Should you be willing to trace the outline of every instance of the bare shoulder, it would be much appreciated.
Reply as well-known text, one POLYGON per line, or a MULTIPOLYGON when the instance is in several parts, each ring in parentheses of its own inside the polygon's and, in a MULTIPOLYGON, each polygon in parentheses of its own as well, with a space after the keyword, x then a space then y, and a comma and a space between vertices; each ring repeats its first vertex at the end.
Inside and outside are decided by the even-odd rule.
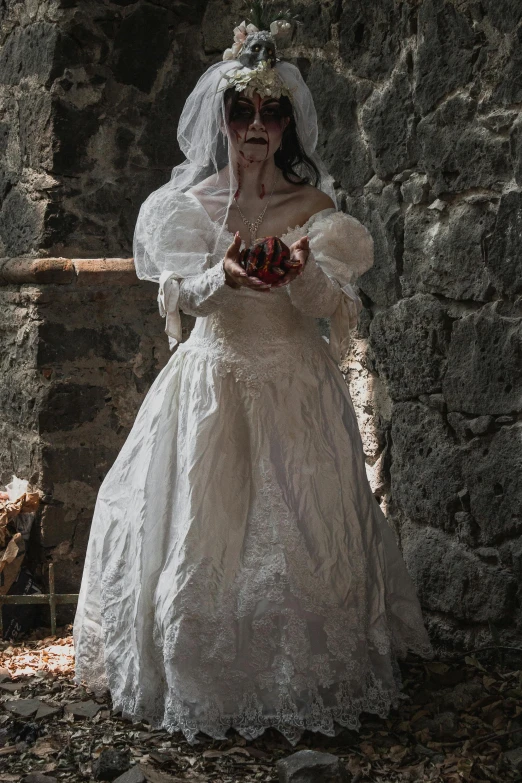
POLYGON ((328 208, 335 208, 335 205, 332 199, 325 193, 319 189, 311 185, 302 186, 302 195, 304 202, 303 206, 305 206, 310 215, 328 208))
POLYGON ((218 183, 218 178, 216 174, 214 174, 199 182, 190 188, 186 191, 190 193, 197 197, 204 195, 207 192, 209 188, 215 188, 218 183))

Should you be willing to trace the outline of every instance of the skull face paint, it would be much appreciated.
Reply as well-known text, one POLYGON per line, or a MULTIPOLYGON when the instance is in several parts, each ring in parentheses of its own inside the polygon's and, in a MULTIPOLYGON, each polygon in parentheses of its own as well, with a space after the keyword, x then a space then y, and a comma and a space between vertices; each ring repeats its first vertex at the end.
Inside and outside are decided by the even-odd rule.
POLYGON ((271 97, 262 98, 256 92, 251 100, 242 93, 228 104, 227 111, 227 122, 231 143, 239 159, 243 165, 263 161, 275 153, 280 145, 284 130, 289 121, 288 117, 283 116, 279 100, 271 97))

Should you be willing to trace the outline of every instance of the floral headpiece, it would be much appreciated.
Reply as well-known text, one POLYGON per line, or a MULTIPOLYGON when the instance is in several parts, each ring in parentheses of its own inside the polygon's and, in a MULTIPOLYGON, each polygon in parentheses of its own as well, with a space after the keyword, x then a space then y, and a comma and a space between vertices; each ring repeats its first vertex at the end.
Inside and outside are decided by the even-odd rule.
MULTIPOLYGON (((253 24, 248 24, 244 21, 234 29, 234 42, 231 48, 227 48, 223 54, 223 60, 227 60, 238 59, 244 47, 245 42, 249 36, 261 32, 260 29, 253 24)), ((277 19, 270 24, 270 33, 275 51, 275 43, 274 39, 278 34, 285 33, 292 28, 290 22, 281 19, 277 19)))
POLYGON ((257 93, 263 97, 270 97, 279 98, 283 95, 292 98, 292 93, 286 86, 276 69, 272 68, 267 61, 261 61, 255 68, 241 67, 229 73, 222 74, 227 83, 222 89, 227 89, 233 86, 237 92, 245 91, 247 97, 252 98, 254 93, 257 93))
POLYGON ((275 38, 278 34, 287 32, 291 27, 290 21, 282 19, 276 19, 270 25, 270 30, 261 29, 253 24, 248 24, 244 21, 234 29, 234 43, 232 47, 224 51, 223 60, 238 60, 242 66, 223 75, 226 83, 224 89, 232 87, 239 91, 244 91, 247 96, 251 98, 255 92, 264 97, 270 97, 279 98, 283 95, 292 98, 291 92, 286 86, 278 72, 274 67, 276 60, 276 49, 275 38))

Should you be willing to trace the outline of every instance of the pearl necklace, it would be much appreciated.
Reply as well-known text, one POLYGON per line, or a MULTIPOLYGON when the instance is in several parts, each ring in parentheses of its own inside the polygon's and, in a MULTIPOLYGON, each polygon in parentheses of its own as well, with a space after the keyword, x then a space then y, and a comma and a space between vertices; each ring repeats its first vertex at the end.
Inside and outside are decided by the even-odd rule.
POLYGON ((277 178, 277 172, 276 170, 272 190, 265 206, 263 210, 257 218, 253 221, 249 221, 245 216, 240 208, 235 195, 234 196, 234 201, 241 217, 246 226, 248 227, 250 235, 251 245, 255 243, 257 237, 257 233, 262 222, 274 192, 277 178))

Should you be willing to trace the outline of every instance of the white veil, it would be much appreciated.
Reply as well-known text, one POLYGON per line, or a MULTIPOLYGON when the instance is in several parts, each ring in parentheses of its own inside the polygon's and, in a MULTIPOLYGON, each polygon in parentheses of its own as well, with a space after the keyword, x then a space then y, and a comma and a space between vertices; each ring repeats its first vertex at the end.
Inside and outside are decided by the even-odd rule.
MULTIPOLYGON (((170 180, 164 185, 151 193, 141 206, 134 234, 133 249, 136 272, 139 278, 159 282, 161 274, 172 267, 176 244, 175 230, 170 230, 168 226, 176 226, 172 216, 179 207, 179 195, 223 169, 229 162, 229 142, 225 115, 224 94, 228 84, 223 75, 242 67, 238 60, 225 60, 210 66, 201 77, 185 103, 178 126, 177 139, 186 160, 173 168, 170 180)), ((289 62, 278 61, 274 66, 290 94, 299 139, 305 153, 315 164, 320 174, 319 188, 330 196, 337 206, 333 181, 316 150, 318 130, 316 112, 312 96, 298 68, 289 62)), ((230 178, 225 185, 209 184, 208 193, 213 203, 222 205, 213 216, 222 229, 226 227, 229 211, 238 185, 232 165, 228 169, 230 178)), ((176 259, 176 267, 184 266, 187 274, 195 274, 205 269, 205 260, 201 254, 184 252, 183 260, 176 259)), ((296 168, 298 175, 306 172, 296 168)), ((216 245, 221 236, 217 231, 216 245)))

